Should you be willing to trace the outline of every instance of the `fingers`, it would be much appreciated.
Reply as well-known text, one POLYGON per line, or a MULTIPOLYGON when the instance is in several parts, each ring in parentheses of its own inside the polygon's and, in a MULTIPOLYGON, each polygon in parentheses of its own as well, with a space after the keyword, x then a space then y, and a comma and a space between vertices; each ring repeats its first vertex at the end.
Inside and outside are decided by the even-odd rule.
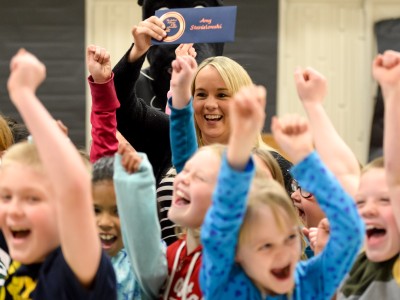
POLYGON ((279 119, 279 127, 281 132, 287 135, 298 135, 308 130, 308 123, 306 119, 298 115, 287 115, 279 119))
POLYGON ((10 62, 10 70, 11 72, 17 68, 19 58, 27 52, 24 48, 20 48, 18 52, 13 56, 10 62))
POLYGON ((110 57, 109 53, 105 50, 107 49, 97 46, 96 46, 93 58, 95 58, 93 59, 101 64, 108 61, 110 57))
POLYGON ((281 128, 279 118, 277 116, 273 116, 271 119, 271 131, 273 134, 275 138, 276 138, 279 133, 280 131, 281 133, 281 128))
POLYGON ((191 47, 188 52, 188 55, 194 58, 196 58, 197 54, 197 53, 194 47, 191 47))
POLYGON ((400 64, 400 53, 395 51, 390 50, 386 50, 383 54, 378 54, 373 61, 373 67, 380 68, 390 69, 400 64))
POLYGON ((140 165, 141 161, 141 158, 133 147, 128 143, 120 143, 118 149, 118 153, 122 156, 121 161, 122 166, 123 166, 127 173, 131 174, 139 170, 140 165))
POLYGON ((68 126, 67 128, 61 120, 55 120, 56 124, 67 137, 68 135, 68 126))
POLYGON ((313 68, 309 67, 302 69, 301 67, 297 67, 294 72, 295 82, 301 84, 299 83, 305 84, 309 82, 317 80, 324 81, 326 80, 323 74, 322 74, 313 68))
POLYGON ((190 56, 194 58, 197 56, 197 53, 194 47, 193 48, 193 43, 189 43, 187 44, 181 44, 176 48, 175 53, 177 57, 182 56, 190 56))
POLYGON ((183 70, 185 71, 189 70, 193 70, 197 68, 197 64, 194 58, 189 56, 178 56, 171 64, 174 71, 179 73, 179 72, 183 70))
POLYGON ((157 17, 153 16, 141 22, 136 26, 134 26, 132 30, 132 34, 134 37, 138 35, 146 35, 157 40, 162 40, 167 34, 164 29, 166 28, 165 24, 157 17))
POLYGON ((329 220, 327 218, 323 218, 325 219, 322 219, 318 225, 319 230, 320 229, 324 229, 323 230, 328 233, 330 232, 330 227, 329 220))
POLYGON ((309 237, 310 247, 311 247, 313 251, 315 251, 317 244, 317 240, 318 228, 312 227, 310 228, 309 229, 309 237))
POLYGON ((308 228, 304 227, 303 226, 302 231, 303 235, 308 239, 309 239, 309 235, 310 231, 308 228))
POLYGON ((400 62, 400 57, 399 53, 391 50, 387 50, 389 51, 385 51, 383 57, 382 55, 382 60, 381 62, 382 66, 388 69, 390 69, 399 64, 400 62))
POLYGON ((99 46, 93 45, 89 45, 87 48, 87 59, 89 63, 92 59, 97 62, 101 64, 108 63, 110 60, 110 55, 108 51, 104 48, 99 46))
POLYGON ((254 85, 252 86, 247 86, 242 88, 234 95, 234 99, 237 103, 238 107, 244 110, 250 110, 254 109, 265 111, 266 99, 266 95, 267 93, 265 87, 260 85, 258 86, 254 85))

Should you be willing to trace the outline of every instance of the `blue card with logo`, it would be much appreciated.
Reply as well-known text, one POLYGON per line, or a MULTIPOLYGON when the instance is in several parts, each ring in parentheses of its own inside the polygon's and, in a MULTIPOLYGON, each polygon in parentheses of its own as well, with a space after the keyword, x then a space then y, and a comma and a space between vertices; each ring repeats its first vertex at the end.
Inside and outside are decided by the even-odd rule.
POLYGON ((154 14, 163 21, 166 26, 167 35, 162 42, 152 39, 152 44, 170 44, 193 43, 234 42, 237 7, 235 6, 224 6, 220 7, 188 8, 179 9, 157 10, 154 14))

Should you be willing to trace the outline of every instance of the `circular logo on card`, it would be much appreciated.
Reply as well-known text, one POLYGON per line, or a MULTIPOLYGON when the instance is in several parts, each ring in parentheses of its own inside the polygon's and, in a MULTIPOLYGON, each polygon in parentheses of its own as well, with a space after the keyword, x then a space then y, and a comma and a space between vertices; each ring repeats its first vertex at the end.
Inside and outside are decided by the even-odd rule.
POLYGON ((166 38, 162 41, 167 42, 172 42, 178 40, 183 34, 185 30, 185 20, 181 14, 177 12, 168 12, 161 16, 160 19, 165 23, 166 27, 165 31, 168 32, 166 38))

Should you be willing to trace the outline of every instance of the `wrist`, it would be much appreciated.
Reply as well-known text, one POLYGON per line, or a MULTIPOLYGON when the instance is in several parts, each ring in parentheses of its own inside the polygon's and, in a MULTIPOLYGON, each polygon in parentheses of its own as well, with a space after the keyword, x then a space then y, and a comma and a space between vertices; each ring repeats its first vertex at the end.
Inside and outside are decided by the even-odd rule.
POLYGON ((309 100, 306 100, 302 101, 303 105, 306 109, 311 109, 322 106, 322 101, 309 100))
POLYGON ((19 87, 9 91, 9 95, 12 100, 14 101, 24 97, 28 95, 35 95, 36 89, 33 89, 29 87, 19 87))
POLYGON ((110 76, 96 75, 92 75, 93 81, 94 83, 101 84, 106 82, 110 80, 111 76, 110 74, 110 76))
POLYGON ((128 62, 132 63, 136 61, 144 55, 146 54, 149 48, 149 47, 142 49, 138 49, 135 44, 129 53, 128 58, 128 62))
POLYGON ((314 149, 311 145, 310 147, 306 147, 302 149, 298 149, 290 155, 293 164, 297 164, 301 162, 302 161, 314 151, 314 149))
POLYGON ((177 109, 181 109, 187 106, 190 101, 191 97, 191 93, 186 90, 184 91, 173 89, 172 92, 172 106, 177 109))
POLYGON ((249 151, 246 149, 234 147, 228 147, 227 155, 227 159, 229 164, 231 168, 237 171, 243 171, 245 168, 250 158, 251 154, 251 150, 249 151))

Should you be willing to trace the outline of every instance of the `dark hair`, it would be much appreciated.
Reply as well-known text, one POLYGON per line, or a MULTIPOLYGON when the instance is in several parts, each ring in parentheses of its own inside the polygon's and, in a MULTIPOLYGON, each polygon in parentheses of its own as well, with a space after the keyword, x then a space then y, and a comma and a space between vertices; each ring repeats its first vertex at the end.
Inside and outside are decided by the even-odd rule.
POLYGON ((293 178, 290 172, 290 170, 293 165, 290 161, 277 152, 273 151, 271 151, 272 156, 276 159, 280 168, 282 172, 285 188, 285 189, 290 197, 291 193, 291 183, 293 178))
POLYGON ((93 164, 92 173, 92 183, 96 183, 100 181, 107 180, 113 180, 114 166, 114 157, 112 156, 106 156, 99 159, 93 164))
POLYGON ((9 116, 3 116, 7 123, 12 133, 14 143, 22 142, 27 140, 30 134, 25 124, 19 122, 15 119, 9 116))
POLYGON ((28 140, 27 139, 30 134, 25 124, 18 123, 13 125, 10 128, 13 136, 14 142, 15 143, 16 143, 28 140))

